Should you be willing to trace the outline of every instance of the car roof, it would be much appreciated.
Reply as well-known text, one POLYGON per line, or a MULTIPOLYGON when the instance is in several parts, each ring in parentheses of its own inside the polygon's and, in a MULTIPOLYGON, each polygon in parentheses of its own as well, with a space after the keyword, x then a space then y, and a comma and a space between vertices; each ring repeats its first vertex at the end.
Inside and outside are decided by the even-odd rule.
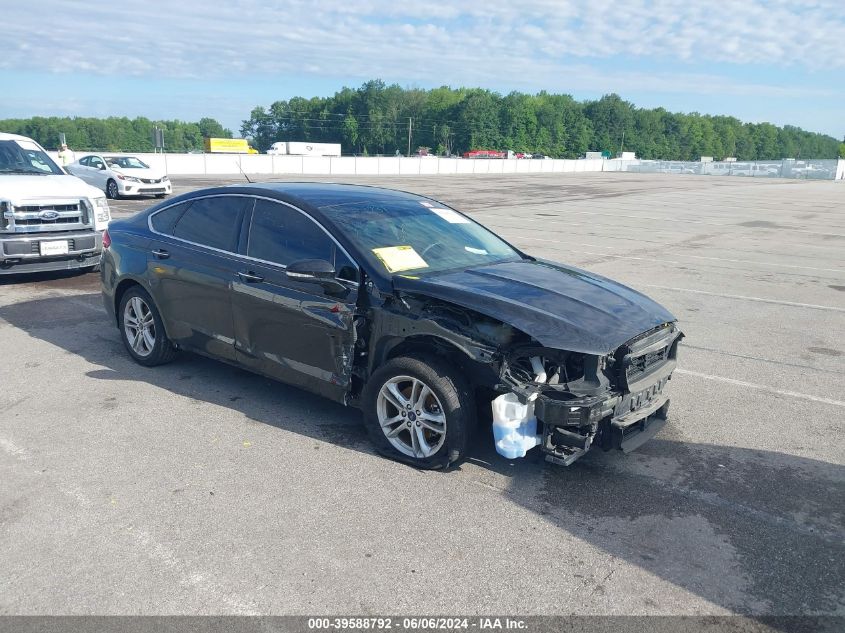
MULTIPOLYGON (((360 202, 384 202, 400 200, 420 200, 429 198, 416 194, 398 190, 366 185, 313 182, 268 182, 268 183, 252 183, 248 188, 274 192, 282 195, 292 201, 297 201, 318 209, 344 204, 360 202)), ((241 183, 233 186, 244 187, 241 183)))
POLYGON ((21 140, 34 141, 31 138, 21 135, 9 133, 0 132, 0 140, 21 140))

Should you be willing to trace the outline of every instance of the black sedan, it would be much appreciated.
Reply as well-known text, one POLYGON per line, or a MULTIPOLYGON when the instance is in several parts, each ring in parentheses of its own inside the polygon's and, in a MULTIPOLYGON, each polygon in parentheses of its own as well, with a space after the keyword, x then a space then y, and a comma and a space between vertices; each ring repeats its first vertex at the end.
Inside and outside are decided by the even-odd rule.
POLYGON ((520 251, 465 215, 435 200, 404 192, 364 186, 310 183, 266 183, 199 190, 167 201, 126 220, 113 221, 105 237, 101 271, 105 306, 119 330, 129 354, 141 365, 152 366, 170 361, 180 349, 226 361, 361 409, 370 436, 379 452, 424 468, 445 467, 463 457, 479 411, 490 410, 488 402, 509 398, 511 418, 499 421, 497 448, 539 445, 549 461, 567 465, 594 446, 631 450, 655 434, 666 423, 668 406, 665 386, 674 368, 680 334, 673 316, 660 305, 628 287, 576 268, 537 259, 520 251))

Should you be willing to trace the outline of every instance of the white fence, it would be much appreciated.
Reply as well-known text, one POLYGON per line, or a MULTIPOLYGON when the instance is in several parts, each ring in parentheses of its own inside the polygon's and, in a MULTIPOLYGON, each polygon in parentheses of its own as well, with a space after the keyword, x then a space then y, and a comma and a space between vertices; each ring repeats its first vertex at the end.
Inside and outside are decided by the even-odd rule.
MULTIPOLYGON (((798 166, 791 167, 784 161, 721 163, 717 162, 705 163, 694 162, 591 159, 463 159, 428 157, 319 157, 254 154, 185 154, 169 153, 161 154, 142 153, 134 154, 150 165, 162 169, 170 175, 234 175, 242 172, 252 175, 314 175, 337 176, 364 175, 510 174, 517 173, 564 173, 622 171, 644 173, 677 173, 710 175, 834 179, 845 179, 845 160, 804 161, 798 166)), ((77 158, 90 153, 78 151, 77 158)), ((55 152, 49 152, 55 158, 55 152)))
POLYGON ((699 162, 644 160, 623 161, 619 160, 608 160, 605 166, 604 171, 622 171, 640 173, 680 174, 747 177, 758 178, 780 178, 812 180, 833 180, 842 178, 842 160, 832 159, 785 159, 773 161, 739 161, 727 162, 721 161, 699 162))
MULTIPOLYGON (((428 157, 320 157, 255 154, 219 154, 133 153, 149 165, 165 170, 169 175, 233 175, 242 172, 253 175, 403 175, 540 173, 599 172, 603 170, 603 160, 523 159, 460 159, 428 157)), ((76 152, 77 158, 92 152, 76 152)), ((48 152, 55 158, 56 152, 48 152)))

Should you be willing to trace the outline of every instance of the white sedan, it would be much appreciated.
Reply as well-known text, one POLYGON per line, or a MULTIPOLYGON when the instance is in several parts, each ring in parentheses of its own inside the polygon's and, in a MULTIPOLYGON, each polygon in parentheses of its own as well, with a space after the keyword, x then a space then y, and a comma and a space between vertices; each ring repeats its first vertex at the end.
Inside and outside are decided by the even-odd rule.
POLYGON ((151 167, 136 157, 127 155, 91 154, 83 157, 65 167, 69 173, 106 192, 108 197, 114 199, 128 195, 154 195, 160 199, 173 192, 171 183, 167 175, 151 167))

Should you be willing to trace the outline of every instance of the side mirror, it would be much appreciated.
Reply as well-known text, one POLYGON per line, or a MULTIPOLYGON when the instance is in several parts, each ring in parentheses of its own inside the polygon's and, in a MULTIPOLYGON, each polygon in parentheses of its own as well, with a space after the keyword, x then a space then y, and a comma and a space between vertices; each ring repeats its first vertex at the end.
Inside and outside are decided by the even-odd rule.
POLYGON ((326 260, 308 259, 306 260, 298 260, 289 264, 286 269, 286 274, 289 279, 304 283, 316 283, 321 285, 327 292, 336 293, 346 290, 346 288, 343 284, 336 280, 336 272, 334 266, 326 260))
POLYGON ((98 168, 101 170, 105 170, 106 168, 107 167, 103 164, 100 164, 98 168))

